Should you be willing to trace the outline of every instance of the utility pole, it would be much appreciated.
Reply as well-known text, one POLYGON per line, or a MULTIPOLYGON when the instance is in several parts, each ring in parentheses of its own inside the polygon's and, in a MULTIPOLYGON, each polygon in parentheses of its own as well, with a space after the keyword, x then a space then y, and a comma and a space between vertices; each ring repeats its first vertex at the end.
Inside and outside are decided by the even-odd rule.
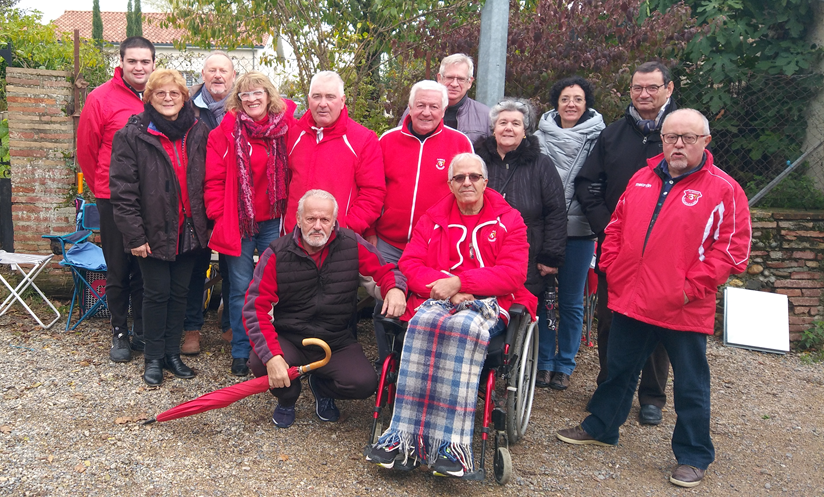
POLYGON ((482 10, 479 52, 476 74, 476 94, 475 99, 491 107, 499 102, 504 96, 509 9, 509 0, 486 0, 482 10))

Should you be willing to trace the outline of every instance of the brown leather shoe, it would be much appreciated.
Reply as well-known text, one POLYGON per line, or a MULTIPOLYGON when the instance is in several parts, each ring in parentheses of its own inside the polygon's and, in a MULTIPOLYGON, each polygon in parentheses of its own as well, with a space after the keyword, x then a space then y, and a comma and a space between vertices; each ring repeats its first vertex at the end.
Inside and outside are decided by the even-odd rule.
POLYGON ((605 443, 595 439, 591 436, 579 425, 578 426, 571 428, 560 430, 556 433, 556 437, 560 440, 569 444, 582 445, 612 446, 612 444, 605 443))
POLYGON ((690 488, 699 485, 705 474, 705 470, 688 465, 678 465, 673 471, 670 478, 670 482, 678 486, 690 488))
POLYGON ((200 353, 200 330, 192 330, 190 331, 186 331, 184 335, 184 340, 181 346, 181 354, 186 355, 196 355, 200 353))
POLYGON ((545 388, 549 387, 552 377, 552 372, 545 370, 539 370, 537 374, 536 379, 535 386, 541 388, 545 388))
POLYGON ((559 372, 555 372, 549 385, 550 388, 556 390, 566 390, 570 383, 570 376, 564 373, 559 372))
POLYGON ((231 343, 233 335, 233 331, 230 327, 229 329, 224 332, 223 332, 221 336, 224 341, 231 343))

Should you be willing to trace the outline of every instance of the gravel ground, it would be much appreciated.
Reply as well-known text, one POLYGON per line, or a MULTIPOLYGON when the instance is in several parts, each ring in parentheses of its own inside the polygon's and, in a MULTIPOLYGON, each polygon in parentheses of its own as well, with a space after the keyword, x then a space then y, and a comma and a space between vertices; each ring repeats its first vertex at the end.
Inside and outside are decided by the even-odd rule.
MULTIPOLYGON (((537 390, 529 431, 521 443, 511 447, 515 475, 507 486, 498 486, 489 475, 484 483, 438 478, 420 469, 404 475, 367 464, 360 453, 370 434, 372 401, 339 401, 342 418, 337 424, 322 423, 313 415, 314 400, 306 387, 298 405, 297 423, 287 430, 278 430, 269 419, 275 403, 268 393, 247 398, 227 408, 179 420, 143 426, 140 421, 187 400, 238 381, 228 374, 230 361, 229 346, 220 340, 213 312, 207 316, 202 355, 184 360, 199 373, 194 380, 175 379, 168 374, 161 388, 149 389, 142 383, 143 356, 123 365, 108 361, 110 338, 106 320, 94 319, 75 332, 63 333, 60 324, 44 332, 16 307, 0 320, 0 389, 0 493, 12 495, 368 495, 613 495, 767 495, 824 496, 824 365, 806 364, 795 354, 780 356, 724 347, 712 338, 708 353, 713 375, 712 434, 718 456, 701 485, 693 489, 678 489, 667 482, 675 461, 668 445, 676 417, 670 399, 659 427, 640 426, 636 421, 637 403, 623 429, 620 444, 615 448, 573 447, 555 440, 554 432, 581 421, 597 372, 597 350, 582 346, 570 389, 564 392, 537 390)), ((375 356, 370 321, 360 321, 361 340, 370 355, 375 356)))

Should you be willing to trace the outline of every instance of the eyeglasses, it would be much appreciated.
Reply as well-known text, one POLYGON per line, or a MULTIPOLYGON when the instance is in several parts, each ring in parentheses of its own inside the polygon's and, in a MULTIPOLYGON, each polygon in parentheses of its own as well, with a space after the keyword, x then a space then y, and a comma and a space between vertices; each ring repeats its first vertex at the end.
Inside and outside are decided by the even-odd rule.
POLYGON ((565 105, 571 102, 571 101, 579 105, 584 103, 584 98, 580 97, 570 98, 572 97, 561 97, 559 100, 560 104, 565 105))
POLYGON ((247 92, 242 92, 238 93, 239 98, 243 101, 245 101, 262 98, 266 93, 264 90, 257 90, 253 91, 247 92))
POLYGON ((451 181, 457 184, 463 184, 468 177, 473 184, 484 178, 483 174, 472 173, 470 174, 459 174, 452 177, 451 181))
POLYGON ((668 133, 662 135, 663 141, 668 144, 676 144, 679 138, 683 141, 684 144, 689 145, 695 144, 699 138, 705 137, 710 135, 702 134, 701 135, 688 133, 686 134, 678 134, 668 133))
POLYGON ((167 96, 173 100, 177 100, 182 96, 180 92, 176 91, 157 91, 152 95, 156 98, 161 100, 165 100, 167 96))
POLYGON ((462 85, 468 82, 471 78, 462 77, 458 76, 447 76, 441 75, 441 79, 444 83, 448 84, 454 81, 462 85))
POLYGON ((656 95, 661 87, 667 86, 664 84, 660 85, 649 85, 651 86, 632 85, 630 88, 631 92, 636 95, 640 95, 644 90, 650 95, 656 95))

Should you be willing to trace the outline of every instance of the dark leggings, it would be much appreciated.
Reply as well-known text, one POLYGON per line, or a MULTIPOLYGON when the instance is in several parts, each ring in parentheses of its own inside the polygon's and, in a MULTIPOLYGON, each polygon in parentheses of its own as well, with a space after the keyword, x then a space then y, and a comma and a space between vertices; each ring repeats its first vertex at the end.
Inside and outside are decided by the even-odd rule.
MULTIPOLYGON (((320 396, 338 399, 364 399, 373 395, 377 387, 378 378, 374 368, 366 357, 360 344, 354 343, 333 351, 330 362, 315 372, 320 396)), ((317 346, 299 347, 282 338, 279 342, 283 351, 283 358, 289 366, 301 366, 320 359, 325 355, 317 346)), ((301 381, 292 380, 290 387, 270 390, 281 406, 293 406, 301 394, 301 381)), ((267 375, 266 367, 253 349, 248 364, 253 373, 257 377, 267 375)))
POLYGON ((161 359, 166 355, 180 354, 180 344, 189 283, 196 256, 190 254, 178 255, 174 263, 150 257, 138 259, 143 276, 144 288, 143 306, 145 350, 144 355, 145 360, 161 359))

